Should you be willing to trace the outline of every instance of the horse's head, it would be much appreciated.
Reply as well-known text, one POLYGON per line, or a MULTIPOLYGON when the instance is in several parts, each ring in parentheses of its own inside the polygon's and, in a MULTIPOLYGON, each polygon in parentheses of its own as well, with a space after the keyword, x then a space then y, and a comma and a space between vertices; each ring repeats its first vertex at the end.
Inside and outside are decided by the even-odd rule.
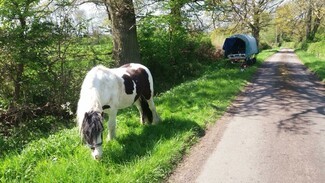
POLYGON ((103 142, 102 134, 103 130, 104 130, 102 122, 103 119, 101 113, 94 111, 90 111, 92 112, 86 112, 84 118, 82 125, 82 131, 83 139, 87 144, 92 151, 92 156, 96 159, 100 159, 102 155, 102 140, 103 142))

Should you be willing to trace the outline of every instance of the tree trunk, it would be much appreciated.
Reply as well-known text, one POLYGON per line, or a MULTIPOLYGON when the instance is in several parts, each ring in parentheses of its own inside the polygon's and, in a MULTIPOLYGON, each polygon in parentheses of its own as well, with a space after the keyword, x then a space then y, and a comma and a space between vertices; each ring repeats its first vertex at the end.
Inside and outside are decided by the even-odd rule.
POLYGON ((312 7, 310 3, 311 3, 309 0, 309 6, 307 11, 306 22, 306 40, 311 40, 311 36, 312 22, 312 7))
MULTIPOLYGON (((23 80, 24 66, 23 60, 21 59, 24 59, 26 54, 25 53, 26 51, 24 46, 20 48, 20 53, 19 60, 16 60, 17 63, 16 68, 16 76, 14 82, 14 88, 13 101, 13 105, 15 105, 20 101, 21 97, 21 88, 23 80)), ((22 42, 25 40, 25 35, 24 31, 26 28, 26 18, 22 16, 19 17, 19 21, 21 28, 21 30, 19 34, 19 38, 24 45, 26 45, 22 42)))
POLYGON ((321 18, 317 17, 315 17, 314 22, 314 24, 309 36, 309 40, 314 41, 315 36, 319 27, 321 23, 321 18))
POLYGON ((182 35, 181 30, 182 32, 182 12, 181 10, 184 5, 184 1, 174 0, 170 0, 169 4, 170 8, 169 27, 169 42, 170 40, 169 49, 169 63, 173 65, 176 64, 177 64, 177 60, 174 56, 179 55, 180 50, 179 49, 179 35, 182 35))
POLYGON ((121 65, 132 62, 140 63, 140 51, 137 38, 136 24, 135 13, 133 4, 132 0, 107 0, 109 7, 109 16, 111 19, 112 24, 113 46, 113 58, 117 65, 121 65))
POLYGON ((22 80, 24 69, 24 65, 21 63, 19 63, 16 68, 17 69, 16 72, 16 77, 14 81, 14 94, 13 99, 14 105, 20 100, 20 96, 21 90, 22 80))
POLYGON ((172 16, 170 20, 170 31, 175 31, 179 30, 182 26, 182 18, 181 9, 184 5, 184 2, 181 2, 173 0, 170 3, 171 8, 171 12, 170 15, 172 16))
POLYGON ((252 29, 253 37, 255 37, 257 44, 258 48, 259 46, 260 35, 260 31, 259 27, 253 27, 252 29))
POLYGON ((254 0, 252 1, 253 7, 253 25, 251 26, 252 30, 252 33, 256 40, 257 44, 258 48, 259 47, 260 31, 261 22, 260 15, 261 17, 260 13, 260 9, 261 7, 255 4, 255 1, 254 0))

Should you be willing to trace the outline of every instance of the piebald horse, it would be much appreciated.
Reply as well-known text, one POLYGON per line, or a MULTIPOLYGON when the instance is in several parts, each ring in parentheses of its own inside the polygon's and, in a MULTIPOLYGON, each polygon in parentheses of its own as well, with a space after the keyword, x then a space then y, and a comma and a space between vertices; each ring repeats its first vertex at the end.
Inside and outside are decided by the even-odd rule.
POLYGON ((153 85, 153 78, 148 68, 140 64, 130 63, 117 68, 110 69, 100 65, 93 68, 87 73, 82 85, 77 110, 77 121, 81 137, 90 148, 92 152, 92 156, 96 159, 100 159, 102 155, 102 143, 103 139, 102 134, 104 129, 103 126, 103 112, 108 113, 109 117, 108 124, 109 133, 108 134, 107 140, 114 139, 116 136, 116 118, 118 110, 135 104, 140 113, 140 120, 142 124, 157 124, 160 120, 155 107, 153 99, 154 92, 153 85))

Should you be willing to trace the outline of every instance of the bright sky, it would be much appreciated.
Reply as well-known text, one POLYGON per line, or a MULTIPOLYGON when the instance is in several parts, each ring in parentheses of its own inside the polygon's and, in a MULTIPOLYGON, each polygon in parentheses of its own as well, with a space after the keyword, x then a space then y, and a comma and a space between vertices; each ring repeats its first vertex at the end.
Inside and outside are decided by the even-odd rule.
POLYGON ((94 5, 96 4, 90 3, 86 3, 79 6, 79 9, 84 11, 86 13, 87 17, 99 18, 103 18, 103 16, 107 17, 105 7, 99 6, 94 5))
POLYGON ((104 6, 96 6, 95 4, 91 3, 84 3, 86 4, 82 4, 79 8, 84 14, 86 16, 85 19, 91 19, 90 24, 94 27, 102 27, 104 26, 103 23, 107 17, 108 16, 104 6))

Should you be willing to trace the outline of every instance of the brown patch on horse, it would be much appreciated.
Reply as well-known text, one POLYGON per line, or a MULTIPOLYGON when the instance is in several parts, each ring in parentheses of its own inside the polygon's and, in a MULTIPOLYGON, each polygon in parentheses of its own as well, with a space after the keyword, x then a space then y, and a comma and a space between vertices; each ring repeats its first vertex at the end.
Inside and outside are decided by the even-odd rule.
POLYGON ((151 98, 151 93, 149 80, 149 76, 145 69, 141 68, 134 69, 130 67, 131 66, 127 64, 122 66, 123 68, 127 68, 126 72, 130 75, 123 75, 122 78, 124 79, 125 91, 128 94, 132 94, 134 90, 134 82, 136 85, 136 96, 134 100, 135 101, 141 96, 148 100, 151 98))
POLYGON ((124 81, 125 91, 126 94, 133 94, 134 88, 133 79, 128 75, 124 74, 122 77, 124 81))

